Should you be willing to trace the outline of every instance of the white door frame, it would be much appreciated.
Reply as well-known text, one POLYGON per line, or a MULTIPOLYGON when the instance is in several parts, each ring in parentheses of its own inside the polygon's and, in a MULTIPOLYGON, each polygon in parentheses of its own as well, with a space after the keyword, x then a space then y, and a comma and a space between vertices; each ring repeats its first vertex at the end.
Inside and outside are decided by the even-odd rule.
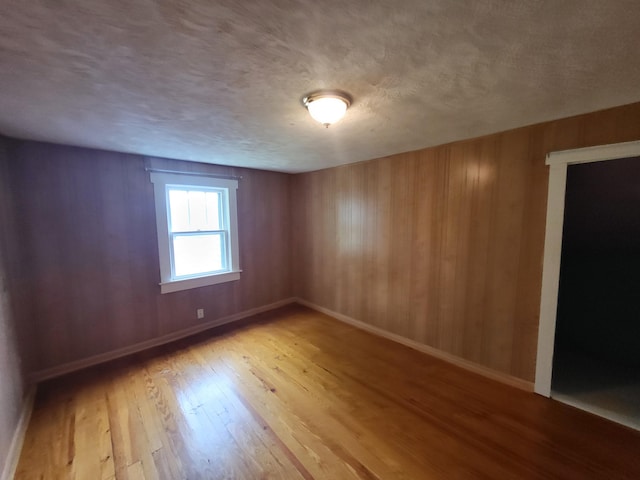
POLYGON ((594 162, 640 156, 640 141, 629 142, 562 151, 552 152, 547 155, 546 164, 550 166, 544 251, 540 314, 536 368, 534 392, 547 397, 551 397, 551 384, 559 282, 566 183, 568 165, 594 162))

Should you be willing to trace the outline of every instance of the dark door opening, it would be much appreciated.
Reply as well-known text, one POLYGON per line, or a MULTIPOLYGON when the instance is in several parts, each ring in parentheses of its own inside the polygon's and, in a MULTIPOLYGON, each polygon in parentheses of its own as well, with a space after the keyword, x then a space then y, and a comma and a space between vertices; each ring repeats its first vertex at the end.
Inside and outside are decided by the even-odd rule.
POLYGON ((552 397, 640 430, 640 157, 608 161, 570 165, 567 172, 562 252, 552 382, 552 397))

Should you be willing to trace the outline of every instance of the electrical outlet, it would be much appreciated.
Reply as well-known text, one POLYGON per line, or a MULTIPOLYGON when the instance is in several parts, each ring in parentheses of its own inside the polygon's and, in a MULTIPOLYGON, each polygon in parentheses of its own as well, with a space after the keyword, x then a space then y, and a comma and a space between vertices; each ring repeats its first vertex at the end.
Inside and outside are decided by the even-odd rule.
POLYGON ((204 310, 203 308, 199 308, 198 310, 197 308, 197 318, 199 319, 203 319, 204 317, 204 310))

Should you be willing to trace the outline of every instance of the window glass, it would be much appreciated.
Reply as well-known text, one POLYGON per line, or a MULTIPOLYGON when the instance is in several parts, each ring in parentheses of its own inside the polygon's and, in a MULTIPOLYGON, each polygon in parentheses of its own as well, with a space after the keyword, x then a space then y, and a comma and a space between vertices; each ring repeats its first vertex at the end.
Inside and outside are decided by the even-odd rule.
POLYGON ((174 235, 173 240, 174 264, 176 277, 186 276, 225 270, 224 254, 223 256, 224 246, 222 234, 214 233, 216 234, 192 235, 174 235))
POLYGON ((170 217, 171 222, 170 229, 173 232, 200 231, 209 230, 220 230, 224 228, 221 212, 222 206, 222 193, 218 191, 189 190, 174 188, 168 188, 170 217))
POLYGON ((189 231, 189 209, 188 192, 185 190, 170 189, 169 192, 170 218, 170 228, 171 232, 189 231))

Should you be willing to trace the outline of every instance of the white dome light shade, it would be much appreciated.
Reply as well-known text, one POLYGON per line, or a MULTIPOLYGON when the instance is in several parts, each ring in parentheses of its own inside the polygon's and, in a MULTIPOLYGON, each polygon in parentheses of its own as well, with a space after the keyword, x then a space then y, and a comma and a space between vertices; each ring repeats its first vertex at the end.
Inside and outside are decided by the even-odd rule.
POLYGON ((341 92, 321 92, 311 94, 303 99, 303 103, 307 108, 312 118, 327 127, 332 124, 338 121, 344 116, 347 109, 351 105, 351 100, 349 96, 341 92))
POLYGON ((320 98, 309 103, 307 107, 310 114, 315 120, 325 125, 333 124, 341 119, 344 115, 346 113, 347 107, 346 103, 341 99, 329 97, 323 97, 325 98, 320 98))

